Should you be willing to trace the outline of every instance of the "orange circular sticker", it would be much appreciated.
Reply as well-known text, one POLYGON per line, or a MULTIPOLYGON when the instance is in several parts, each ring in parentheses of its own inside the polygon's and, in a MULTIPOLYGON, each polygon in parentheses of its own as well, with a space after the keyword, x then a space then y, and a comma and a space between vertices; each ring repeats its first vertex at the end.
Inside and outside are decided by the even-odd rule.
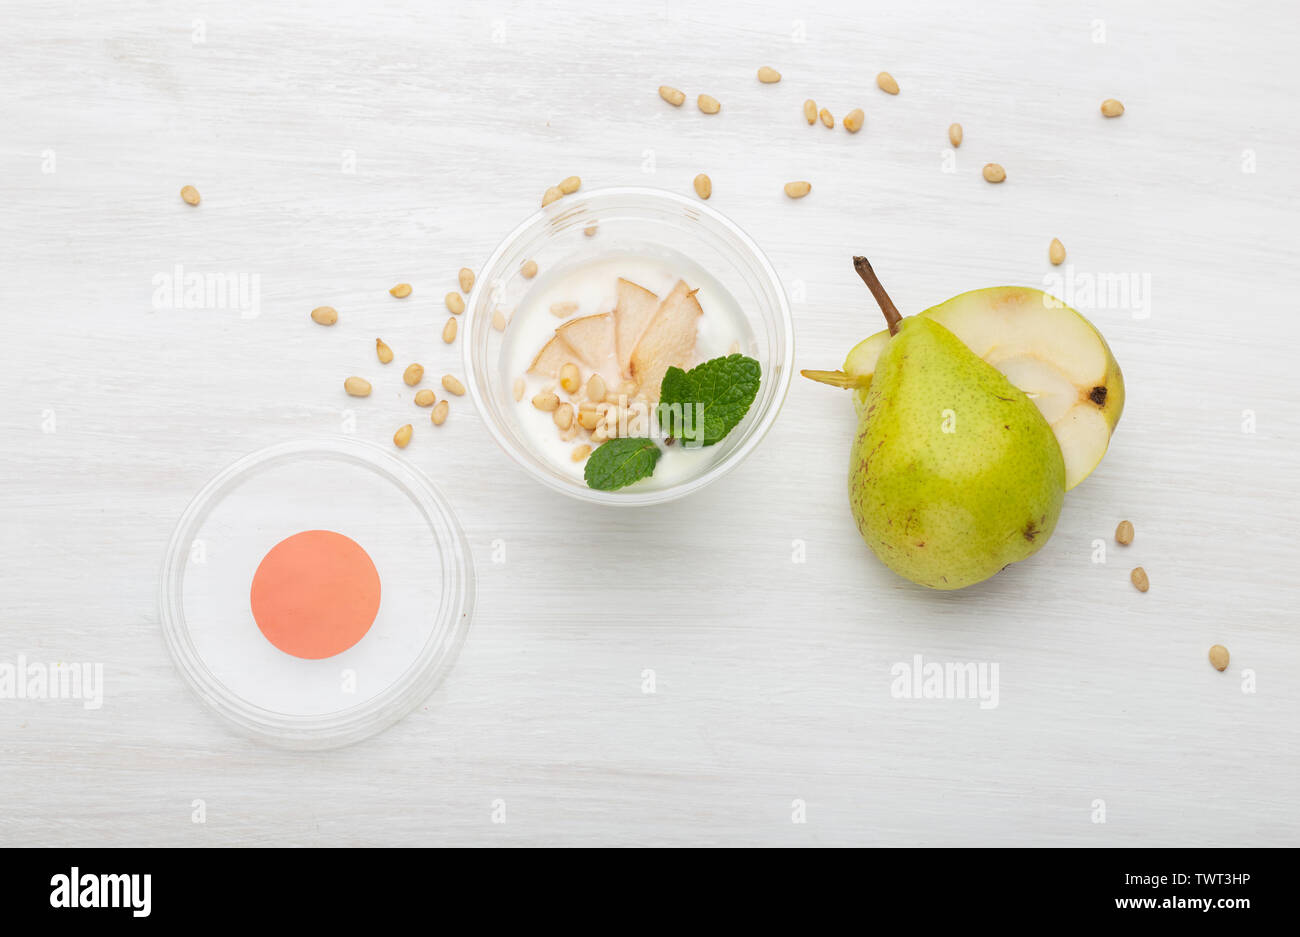
POLYGON ((267 639, 280 650, 296 657, 315 660, 334 656, 352 647, 367 633, 377 616, 380 600, 379 573, 365 550, 351 538, 332 531, 312 530, 295 534, 276 544, 261 561, 254 575, 250 593, 251 609, 257 625, 267 639))

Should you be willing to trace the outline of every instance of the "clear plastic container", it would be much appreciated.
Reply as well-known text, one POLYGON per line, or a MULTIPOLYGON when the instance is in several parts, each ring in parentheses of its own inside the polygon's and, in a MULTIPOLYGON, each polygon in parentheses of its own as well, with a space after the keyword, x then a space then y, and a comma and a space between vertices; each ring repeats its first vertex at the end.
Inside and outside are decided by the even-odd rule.
POLYGON ((230 465, 205 485, 183 513, 169 544, 161 576, 160 605, 164 634, 178 668, 201 699, 237 729, 277 745, 294 748, 328 748, 349 744, 382 730, 425 701, 453 665, 469 627, 475 594, 471 555, 460 526, 445 499, 422 472, 383 448, 345 436, 288 442, 255 452, 230 465), (259 563, 276 543, 305 530, 333 530, 361 544, 379 572, 382 592, 378 615, 363 638, 343 652, 318 661, 294 657, 273 646, 257 627, 249 602, 250 585, 259 563))
POLYGON ((736 466, 757 447, 774 422, 788 390, 793 370, 793 325, 788 301, 776 272, 753 240, 731 221, 698 200, 651 188, 610 188, 567 196, 529 217, 502 241, 479 274, 462 323, 464 365, 471 395, 490 432, 505 451, 532 476, 548 486, 580 500, 614 505, 646 505, 675 500, 706 486, 736 466), (520 271, 528 259, 547 269, 613 254, 654 253, 661 249, 688 257, 731 293, 744 313, 754 339, 746 353, 755 356, 763 369, 760 390, 744 421, 721 442, 722 453, 706 470, 669 487, 647 490, 598 491, 559 471, 535 451, 520 428, 512 378, 502 365, 503 334, 491 326, 495 308, 514 309, 532 284, 520 271), (596 234, 589 238, 584 231, 595 224, 596 234))

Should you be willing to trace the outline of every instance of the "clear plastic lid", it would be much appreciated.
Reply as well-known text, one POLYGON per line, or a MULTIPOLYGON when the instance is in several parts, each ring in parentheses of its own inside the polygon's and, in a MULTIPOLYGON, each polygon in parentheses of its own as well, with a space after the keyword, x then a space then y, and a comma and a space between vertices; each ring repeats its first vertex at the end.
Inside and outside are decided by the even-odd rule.
POLYGON ((326 748, 349 744, 386 728, 424 701, 451 668, 468 631, 475 595, 472 559, 462 530, 444 497, 424 474, 385 449, 344 436, 284 443, 250 454, 222 471, 202 489, 183 514, 171 538, 162 574, 160 601, 163 630, 177 666, 201 699, 242 731, 283 747, 326 748), (306 659, 281 650, 263 633, 249 600, 255 573, 272 548, 299 533, 323 530, 340 533, 364 549, 379 575, 381 595, 374 621, 353 646, 323 659, 306 659))

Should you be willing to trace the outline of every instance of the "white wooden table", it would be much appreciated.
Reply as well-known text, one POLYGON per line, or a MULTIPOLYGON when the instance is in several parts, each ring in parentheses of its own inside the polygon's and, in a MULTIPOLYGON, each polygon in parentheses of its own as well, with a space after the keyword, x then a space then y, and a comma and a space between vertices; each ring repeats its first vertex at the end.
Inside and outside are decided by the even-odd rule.
MULTIPOLYGON (((1297 406, 1296 87, 1300 16, 1292 4, 1065 3, 921 4, 654 3, 626 14, 619 4, 254 4, 6 3, 0 62, 0 304, 5 322, 0 505, 0 665, 18 658, 104 664, 104 707, 63 700, 0 700, 0 842, 7 844, 816 844, 1293 845, 1300 841, 1296 586, 1300 412, 1297 406), (962 594, 929 594, 894 577, 868 554, 847 511, 844 476, 854 417, 847 397, 799 379, 760 454, 704 493, 670 506, 633 513, 589 508, 544 490, 509 462, 465 401, 406 450, 456 504, 478 564, 479 607, 458 667, 428 703, 382 736, 323 755, 281 752, 233 735, 184 686, 161 640, 156 593, 163 548, 179 511, 209 476, 244 453, 281 440, 339 430, 342 380, 380 334, 439 374, 460 364, 439 338, 441 298, 559 178, 577 172, 586 188, 637 183, 686 192, 698 171, 713 177, 713 205, 749 231, 770 255, 794 300, 800 367, 837 367, 848 347, 881 324, 848 258, 866 252, 905 312, 967 289, 1008 282, 1043 287, 1050 238, 1064 241, 1075 280, 1133 274, 1149 293, 1087 308, 1124 366, 1129 402, 1107 460, 1068 500, 1053 540, 1031 561, 962 594), (919 654, 927 661, 998 663, 1000 701, 895 699, 890 668, 919 654), (154 277, 183 270, 259 277, 260 311, 154 308, 154 277), (807 96, 840 116, 861 106, 867 127, 855 136, 802 123, 807 96), (662 82, 723 101, 720 116, 670 108, 655 95, 662 82), (329 332, 305 319, 322 302, 344 316, 329 332), (1228 673, 1211 670, 1205 652, 1219 641, 1233 654, 1228 673), (1136 523, 1137 541, 1124 551, 1110 537, 1120 518, 1136 523), (813 181, 813 195, 793 203, 780 190, 795 177, 813 181), (1121 120, 1103 120, 1097 105, 1113 95, 1128 107, 1121 120), (953 164, 945 128, 956 120, 966 132, 953 164), (985 161, 1006 166, 1004 186, 981 181, 985 161), (883 68, 903 86, 893 98, 873 86, 883 68), (1142 596, 1127 581, 1140 562, 1153 584, 1142 596), (785 73, 779 86, 755 82, 762 63, 785 73), (197 210, 176 195, 189 182, 203 194, 197 210), (405 303, 385 291, 403 279, 416 288, 405 303)), ((359 414, 357 436, 385 443, 410 409, 386 384, 359 414)))

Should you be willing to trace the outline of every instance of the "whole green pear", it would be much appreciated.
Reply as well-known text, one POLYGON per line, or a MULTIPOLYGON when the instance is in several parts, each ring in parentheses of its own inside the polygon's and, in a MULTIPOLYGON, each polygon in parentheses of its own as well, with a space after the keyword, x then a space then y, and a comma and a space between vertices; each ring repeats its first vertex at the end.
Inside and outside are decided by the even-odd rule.
POLYGON ((849 492, 852 511, 863 538, 885 565, 915 583, 941 590, 959 589, 989 578, 1007 565, 1029 557, 1045 544, 1055 527, 1064 499, 1066 474, 1060 445, 1038 407, 999 371, 984 361, 943 325, 927 317, 898 318, 890 302, 892 336, 879 359, 860 416, 859 428, 851 453, 849 492))

